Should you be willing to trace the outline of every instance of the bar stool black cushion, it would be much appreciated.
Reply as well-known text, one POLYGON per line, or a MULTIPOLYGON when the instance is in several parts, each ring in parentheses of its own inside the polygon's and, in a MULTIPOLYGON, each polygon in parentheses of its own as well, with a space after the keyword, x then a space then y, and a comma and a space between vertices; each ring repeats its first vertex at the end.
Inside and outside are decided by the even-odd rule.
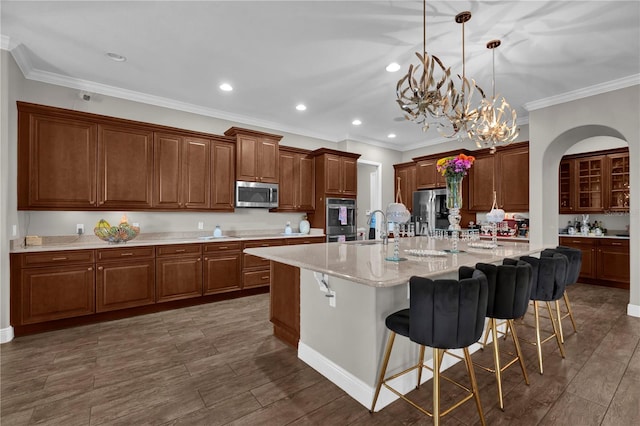
POLYGON ((487 317, 499 319, 514 319, 522 317, 526 312, 530 298, 532 281, 531 282, 532 269, 531 265, 523 261, 517 261, 515 265, 497 265, 481 263, 476 264, 476 268, 484 273, 487 278, 488 286, 488 290, 487 317))
POLYGON ((566 277, 569 267, 569 259, 564 255, 559 253, 555 253, 550 257, 545 257, 537 258, 529 256, 524 256, 519 259, 526 262, 532 266, 533 270, 532 279, 531 300, 546 301, 555 301, 562 297, 566 286, 566 277))
POLYGON ((582 250, 564 246, 558 246, 554 249, 546 249, 541 252, 541 257, 552 257, 554 254, 559 253, 564 255, 568 258, 569 264, 566 276, 566 285, 575 284, 578 280, 580 274, 582 259, 582 250))

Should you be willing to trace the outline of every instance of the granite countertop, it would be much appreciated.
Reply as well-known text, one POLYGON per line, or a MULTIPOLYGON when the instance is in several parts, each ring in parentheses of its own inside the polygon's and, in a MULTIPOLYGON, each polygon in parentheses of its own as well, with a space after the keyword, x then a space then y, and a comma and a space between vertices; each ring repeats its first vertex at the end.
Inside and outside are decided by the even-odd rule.
POLYGON ((579 234, 573 234, 575 235, 559 233, 559 237, 583 238, 604 239, 621 239, 628 240, 630 236, 611 235, 607 235, 597 236, 594 234, 585 235, 579 234))
POLYGON ((93 235, 73 236, 62 236, 42 237, 44 243, 40 246, 24 246, 20 244, 14 244, 10 251, 12 253, 24 253, 48 251, 96 249, 125 248, 130 247, 156 245, 185 244, 222 242, 292 238, 303 238, 325 236, 322 229, 312 228, 309 234, 294 233, 286 234, 274 231, 254 230, 231 234, 220 237, 213 237, 210 232, 182 232, 144 233, 132 240, 125 243, 108 243, 93 235))
MULTIPOLYGON (((417 256, 408 254, 405 250, 423 250, 440 251, 451 248, 448 240, 437 240, 424 237, 400 238, 400 257, 408 259, 400 262, 384 260, 393 255, 394 245, 392 240, 387 245, 383 245, 380 240, 370 240, 341 243, 329 243, 300 246, 286 246, 245 249, 243 252, 278 262, 323 273, 373 287, 389 287, 407 283, 411 276, 426 276, 433 277, 453 272, 461 266, 473 266, 479 262, 493 263, 500 262, 506 257, 516 257, 540 252, 543 247, 533 248, 528 243, 499 241, 497 248, 474 248, 461 241, 458 246, 461 252, 456 254, 446 253, 442 256, 417 256)), ((483 241, 479 244, 488 244, 483 241)))

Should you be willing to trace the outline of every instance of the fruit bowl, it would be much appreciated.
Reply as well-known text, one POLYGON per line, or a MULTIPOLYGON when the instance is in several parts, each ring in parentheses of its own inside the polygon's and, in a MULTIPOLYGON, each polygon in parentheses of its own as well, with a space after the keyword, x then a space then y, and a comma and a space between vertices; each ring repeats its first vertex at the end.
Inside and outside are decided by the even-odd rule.
POLYGON ((140 232, 140 228, 136 226, 132 226, 127 223, 121 223, 117 226, 111 226, 105 221, 102 219, 94 229, 94 234, 102 240, 111 243, 121 243, 129 241, 135 238, 140 232))

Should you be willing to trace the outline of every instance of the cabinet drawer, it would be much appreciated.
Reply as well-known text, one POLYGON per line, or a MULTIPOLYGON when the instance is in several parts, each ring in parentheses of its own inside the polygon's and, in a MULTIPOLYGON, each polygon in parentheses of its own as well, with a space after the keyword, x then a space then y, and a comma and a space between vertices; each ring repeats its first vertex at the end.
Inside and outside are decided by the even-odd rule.
MULTIPOLYGON (((259 257, 247 254, 243 254, 243 269, 252 268, 269 268, 269 260, 259 257)), ((271 240, 249 241, 243 243, 243 249, 252 248, 269 247, 285 245, 287 240, 281 239, 273 239, 271 240)))
POLYGON ((559 240, 560 245, 572 247, 577 246, 595 246, 595 240, 591 238, 571 237, 560 237, 559 240))
POLYGON ((115 260, 125 259, 152 258, 154 255, 154 247, 134 247, 130 248, 106 249, 97 251, 97 257, 98 261, 115 260))
POLYGON ((602 246, 614 247, 629 248, 629 240, 627 239, 601 239, 603 240, 599 240, 599 245, 602 246))
POLYGON ((247 288, 256 287, 266 286, 270 285, 270 272, 267 268, 267 270, 252 271, 243 273, 243 288, 247 288))
POLYGON ((242 244, 239 240, 234 242, 222 243, 216 243, 208 244, 204 245, 204 254, 212 254, 224 252, 235 251, 240 251, 242 244))
POLYGON ((320 243, 324 243, 325 241, 325 237, 319 236, 320 237, 296 238, 292 238, 287 240, 287 245, 311 244, 320 243))
POLYGON ((182 244, 180 245, 174 245, 156 246, 156 256, 160 257, 180 255, 189 254, 201 254, 201 244, 182 244))
POLYGON ((23 267, 28 267, 49 266, 59 264, 94 263, 95 259, 94 250, 71 250, 67 251, 44 252, 24 254, 20 257, 22 258, 21 265, 23 267))

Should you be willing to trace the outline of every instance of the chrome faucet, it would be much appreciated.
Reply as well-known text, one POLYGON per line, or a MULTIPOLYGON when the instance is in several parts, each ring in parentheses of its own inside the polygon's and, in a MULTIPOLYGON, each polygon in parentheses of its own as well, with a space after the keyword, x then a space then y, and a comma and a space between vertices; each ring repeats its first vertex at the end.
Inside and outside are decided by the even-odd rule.
POLYGON ((367 222, 368 225, 370 225, 375 213, 378 212, 382 214, 383 218, 383 229, 380 234, 380 236, 382 240, 384 245, 388 245, 388 224, 385 213, 381 210, 378 209, 371 212, 369 218, 367 222))

